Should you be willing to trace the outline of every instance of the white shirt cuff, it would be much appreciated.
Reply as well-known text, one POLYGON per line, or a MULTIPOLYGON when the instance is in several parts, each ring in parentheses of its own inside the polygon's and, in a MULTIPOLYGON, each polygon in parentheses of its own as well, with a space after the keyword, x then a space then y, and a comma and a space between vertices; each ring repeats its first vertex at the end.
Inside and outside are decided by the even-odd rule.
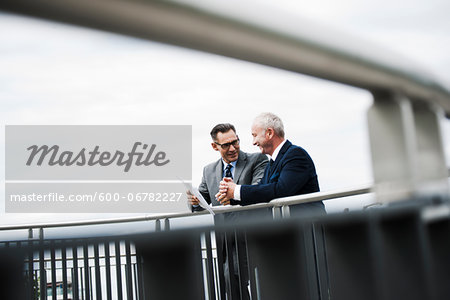
POLYGON ((239 201, 241 200, 240 195, 240 191, 241 185, 236 185, 235 188, 234 192, 234 196, 233 198, 234 200, 239 201))

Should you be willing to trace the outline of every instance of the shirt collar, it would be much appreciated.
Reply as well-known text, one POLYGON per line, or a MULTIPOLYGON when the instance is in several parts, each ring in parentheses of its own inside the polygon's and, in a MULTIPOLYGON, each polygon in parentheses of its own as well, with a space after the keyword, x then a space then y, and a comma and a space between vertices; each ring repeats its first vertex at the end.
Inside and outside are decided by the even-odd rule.
POLYGON ((272 155, 273 156, 268 156, 274 161, 275 161, 282 147, 286 142, 287 141, 286 139, 282 141, 274 151, 272 155))
MULTIPOLYGON (((223 166, 223 170, 225 170, 225 169, 228 164, 229 163, 226 163, 223 159, 222 157, 223 166)), ((230 163, 235 169, 237 163, 237 160, 230 163)))

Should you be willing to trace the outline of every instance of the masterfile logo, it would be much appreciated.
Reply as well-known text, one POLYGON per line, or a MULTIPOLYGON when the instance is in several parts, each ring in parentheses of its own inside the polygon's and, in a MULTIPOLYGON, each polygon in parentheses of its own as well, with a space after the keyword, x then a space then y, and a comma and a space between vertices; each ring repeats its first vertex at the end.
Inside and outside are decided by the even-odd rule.
POLYGON ((76 126, 72 125, 62 126, 41 126, 13 125, 6 127, 6 180, 157 180, 175 180, 179 178, 190 180, 191 176, 192 146, 191 126, 76 126))
POLYGON ((170 213, 187 211, 186 198, 182 181, 190 182, 192 170, 192 126, 71 126, 36 126, 14 125, 6 127, 6 163, 5 212, 56 213, 170 213))
POLYGON ((91 152, 83 148, 77 153, 70 151, 64 151, 60 152, 60 147, 56 145, 51 146, 45 145, 40 146, 34 145, 27 148, 30 152, 30 155, 26 163, 27 167, 33 164, 35 157, 36 159, 36 165, 41 166, 47 157, 47 164, 50 166, 58 165, 63 166, 73 166, 71 165, 84 166, 86 165, 91 166, 98 164, 102 166, 108 166, 115 163, 119 166, 124 166, 124 172, 128 172, 133 164, 134 157, 136 157, 135 165, 138 166, 143 165, 148 166, 152 164, 156 166, 163 166, 170 162, 170 160, 166 158, 166 153, 162 151, 156 153, 156 155, 152 158, 156 145, 154 144, 150 147, 146 144, 135 142, 131 151, 127 153, 116 151, 113 155, 110 151, 99 152, 100 146, 97 145, 91 152), (141 144, 143 150, 149 148, 146 153, 137 151, 141 144))

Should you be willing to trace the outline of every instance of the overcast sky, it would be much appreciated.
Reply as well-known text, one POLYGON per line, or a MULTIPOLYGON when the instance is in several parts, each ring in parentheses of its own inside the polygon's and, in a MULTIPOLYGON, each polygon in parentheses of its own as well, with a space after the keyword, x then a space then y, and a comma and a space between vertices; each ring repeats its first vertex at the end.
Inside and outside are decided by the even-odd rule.
MULTIPOLYGON (((234 123, 242 142, 241 150, 257 153, 257 148, 251 145, 250 125, 254 116, 263 111, 273 111, 284 120, 288 140, 307 149, 315 162, 322 191, 348 188, 372 182, 369 147, 365 114, 371 103, 371 95, 366 91, 305 76, 236 60, 103 32, 2 13, 0 19, 0 111, 1 125, 10 124, 187 124, 193 125, 193 183, 199 183, 203 166, 217 159, 218 155, 210 146, 209 131, 216 123, 227 122, 234 123)), ((397 52, 425 67, 450 87, 450 3, 446 1, 327 1, 267 1, 262 3, 272 9, 356 36, 397 52)), ((34 215, 2 214, 0 223, 16 223, 73 218, 79 219, 93 216, 34 215)), ((329 211, 341 210, 345 207, 357 208, 373 201, 372 197, 356 197, 345 202, 331 201, 326 204, 329 211)), ((0 158, 1 177, 4 181, 4 130, 0 130, 0 158)), ((450 156, 449 121, 443 121, 447 160, 450 156)), ((4 185, 0 189, 0 204, 4 205, 4 185)))

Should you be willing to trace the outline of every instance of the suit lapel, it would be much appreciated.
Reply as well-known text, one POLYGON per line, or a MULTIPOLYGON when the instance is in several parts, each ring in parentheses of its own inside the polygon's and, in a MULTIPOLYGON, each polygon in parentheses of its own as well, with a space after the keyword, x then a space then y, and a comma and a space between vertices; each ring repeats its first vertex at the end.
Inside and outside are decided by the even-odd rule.
POLYGON ((238 184, 239 183, 239 179, 245 166, 247 162, 247 156, 244 152, 240 151, 236 165, 236 169, 235 169, 233 181, 238 184))
POLYGON ((267 182, 269 182, 270 177, 274 174, 276 169, 277 171, 278 166, 283 158, 285 154, 292 144, 289 140, 287 140, 280 150, 274 163, 272 167, 269 171, 268 174, 267 182))
POLYGON ((223 164, 222 159, 218 159, 220 160, 217 162, 215 175, 217 180, 217 186, 218 186, 223 177, 223 164))
POLYGON ((269 182, 270 177, 269 172, 270 174, 269 162, 266 166, 264 173, 264 175, 262 179, 261 180, 261 184, 265 184, 269 182))

